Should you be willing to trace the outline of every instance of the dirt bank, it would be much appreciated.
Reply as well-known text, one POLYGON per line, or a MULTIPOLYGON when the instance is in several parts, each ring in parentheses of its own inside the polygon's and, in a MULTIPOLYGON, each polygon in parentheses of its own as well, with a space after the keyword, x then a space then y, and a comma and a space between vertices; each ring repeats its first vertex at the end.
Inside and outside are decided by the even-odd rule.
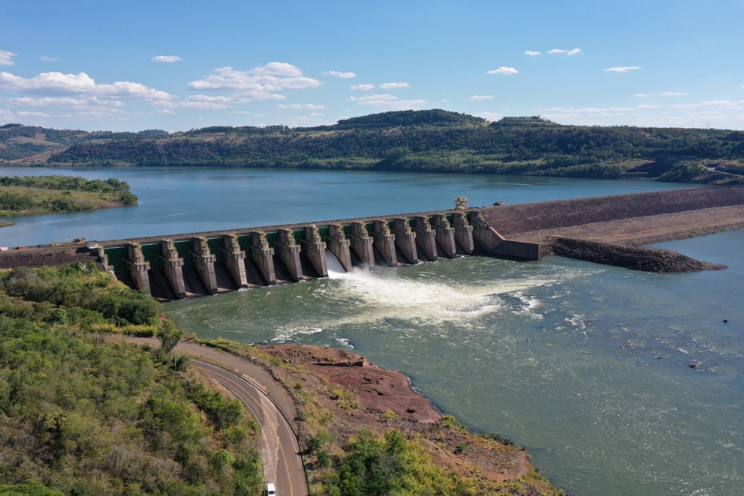
POLYGON ((89 261, 96 262, 98 257, 93 255, 88 251, 79 251, 75 249, 50 249, 48 250, 16 251, 4 252, 0 255, 0 269, 11 269, 17 267, 25 267, 36 268, 46 266, 59 266, 75 262, 80 262, 84 263, 89 261))

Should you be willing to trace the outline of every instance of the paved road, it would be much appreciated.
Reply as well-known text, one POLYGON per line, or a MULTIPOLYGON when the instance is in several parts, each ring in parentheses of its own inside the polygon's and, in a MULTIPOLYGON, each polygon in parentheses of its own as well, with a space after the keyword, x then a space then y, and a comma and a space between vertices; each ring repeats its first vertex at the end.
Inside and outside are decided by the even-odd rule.
POLYGON ((221 368, 202 362, 196 361, 197 365, 211 378, 236 395, 251 411, 261 426, 263 439, 261 453, 264 466, 264 477, 266 481, 275 483, 278 495, 297 496, 307 496, 307 490, 302 461, 299 455, 299 447, 294 434, 285 418, 281 415, 276 406, 267 396, 256 387, 244 379, 221 368))
MULTIPOLYGON (((264 469, 264 480, 276 483, 278 496, 304 496, 308 494, 302 461, 297 440, 285 418, 279 411, 277 405, 291 420, 296 414, 294 404, 288 393, 263 368, 242 358, 207 347, 187 342, 180 342, 176 348, 176 352, 187 352, 193 355, 201 355, 221 364, 223 368, 195 360, 198 366, 213 379, 234 393, 251 411, 258 421, 262 429, 263 438, 261 453, 264 469)), ((159 346, 159 339, 126 337, 129 342, 146 343, 154 347, 159 346)))

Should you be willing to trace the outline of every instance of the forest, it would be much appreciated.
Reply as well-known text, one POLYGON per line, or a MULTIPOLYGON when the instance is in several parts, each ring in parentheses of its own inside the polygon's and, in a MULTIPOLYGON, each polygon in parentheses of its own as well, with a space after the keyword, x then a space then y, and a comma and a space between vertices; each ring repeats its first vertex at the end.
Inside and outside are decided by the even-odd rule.
POLYGON ((139 202, 137 196, 131 193, 129 184, 114 178, 103 180, 96 179, 90 180, 80 177, 60 176, 0 177, 0 216, 88 211, 104 206, 127 205, 135 205, 139 202))
POLYGON ((35 165, 73 165, 202 166, 352 169, 417 172, 514 174, 601 178, 660 178, 682 161, 693 162, 699 166, 697 176, 673 174, 662 180, 732 183, 740 182, 744 172, 744 132, 713 129, 653 128, 626 126, 583 126, 563 125, 538 117, 506 117, 492 124, 478 117, 441 110, 387 112, 342 120, 334 125, 292 128, 284 126, 244 127, 218 126, 173 133, 151 130, 138 133, 90 133, 19 127, 0 130, 0 159, 13 163, 10 157, 21 154, 18 146, 40 146, 42 136, 55 151, 39 157, 35 165))
POLYGON ((259 454, 260 428, 236 400, 227 398, 209 386, 184 358, 175 362, 169 352, 178 341, 181 331, 163 317, 159 305, 145 294, 131 290, 91 265, 73 264, 58 268, 18 268, 0 273, 0 494, 53 496, 72 495, 256 495, 263 493, 259 454), (126 343, 116 337, 118 332, 159 335, 164 346, 155 350, 126 343))

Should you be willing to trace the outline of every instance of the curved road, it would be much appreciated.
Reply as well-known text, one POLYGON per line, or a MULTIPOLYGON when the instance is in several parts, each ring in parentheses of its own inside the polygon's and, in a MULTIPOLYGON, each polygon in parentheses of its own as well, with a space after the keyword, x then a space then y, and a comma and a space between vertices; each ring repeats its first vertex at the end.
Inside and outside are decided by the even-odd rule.
MULTIPOLYGON (((209 358, 225 367, 221 368, 195 359, 194 362, 211 378, 230 391, 250 409, 262 429, 262 441, 261 456, 264 468, 264 480, 276 484, 277 496, 304 496, 308 494, 302 458, 299 454, 300 449, 295 435, 285 417, 280 413, 279 408, 290 418, 295 417, 295 409, 290 395, 265 370, 245 359, 207 347, 192 343, 180 342, 176 348, 176 352, 184 352, 209 358)), ((152 338, 124 337, 128 341, 138 343, 146 343, 154 347, 159 346, 159 340, 152 338)))
POLYGON ((224 387, 229 390, 249 408, 261 426, 263 439, 261 452, 264 468, 264 477, 267 482, 273 482, 276 486, 277 494, 283 496, 305 496, 307 492, 302 460, 299 454, 300 450, 294 433, 287 421, 281 414, 276 406, 267 396, 251 383, 221 368, 202 362, 196 361, 197 365, 211 378, 224 387))

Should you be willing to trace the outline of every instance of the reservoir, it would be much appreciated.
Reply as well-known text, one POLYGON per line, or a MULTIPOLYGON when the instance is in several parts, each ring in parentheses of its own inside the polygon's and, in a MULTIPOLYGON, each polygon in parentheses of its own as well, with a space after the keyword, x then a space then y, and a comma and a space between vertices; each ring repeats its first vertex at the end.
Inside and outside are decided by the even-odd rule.
MULTIPOLYGON (((744 485, 744 299, 744 230, 657 245, 698 259, 729 265, 728 270, 685 274, 649 274, 557 257, 530 263, 473 257, 372 272, 332 273, 328 279, 167 303, 164 311, 185 329, 205 337, 222 337, 245 342, 298 343, 349 347, 383 367, 399 370, 410 377, 415 387, 444 411, 479 432, 497 433, 527 447, 543 476, 575 495, 738 495, 744 485)), ((505 176, 195 168, 49 169, 5 168, 2 175, 61 174, 98 178, 117 177, 130 183, 141 205, 79 214, 16 218, 17 225, 0 230, 1 245, 45 244, 54 239, 82 236, 91 239, 118 238, 422 211, 450 207, 452 197, 467 196, 475 207, 499 201, 514 203, 658 190, 686 185, 636 181, 614 181, 505 176)))

